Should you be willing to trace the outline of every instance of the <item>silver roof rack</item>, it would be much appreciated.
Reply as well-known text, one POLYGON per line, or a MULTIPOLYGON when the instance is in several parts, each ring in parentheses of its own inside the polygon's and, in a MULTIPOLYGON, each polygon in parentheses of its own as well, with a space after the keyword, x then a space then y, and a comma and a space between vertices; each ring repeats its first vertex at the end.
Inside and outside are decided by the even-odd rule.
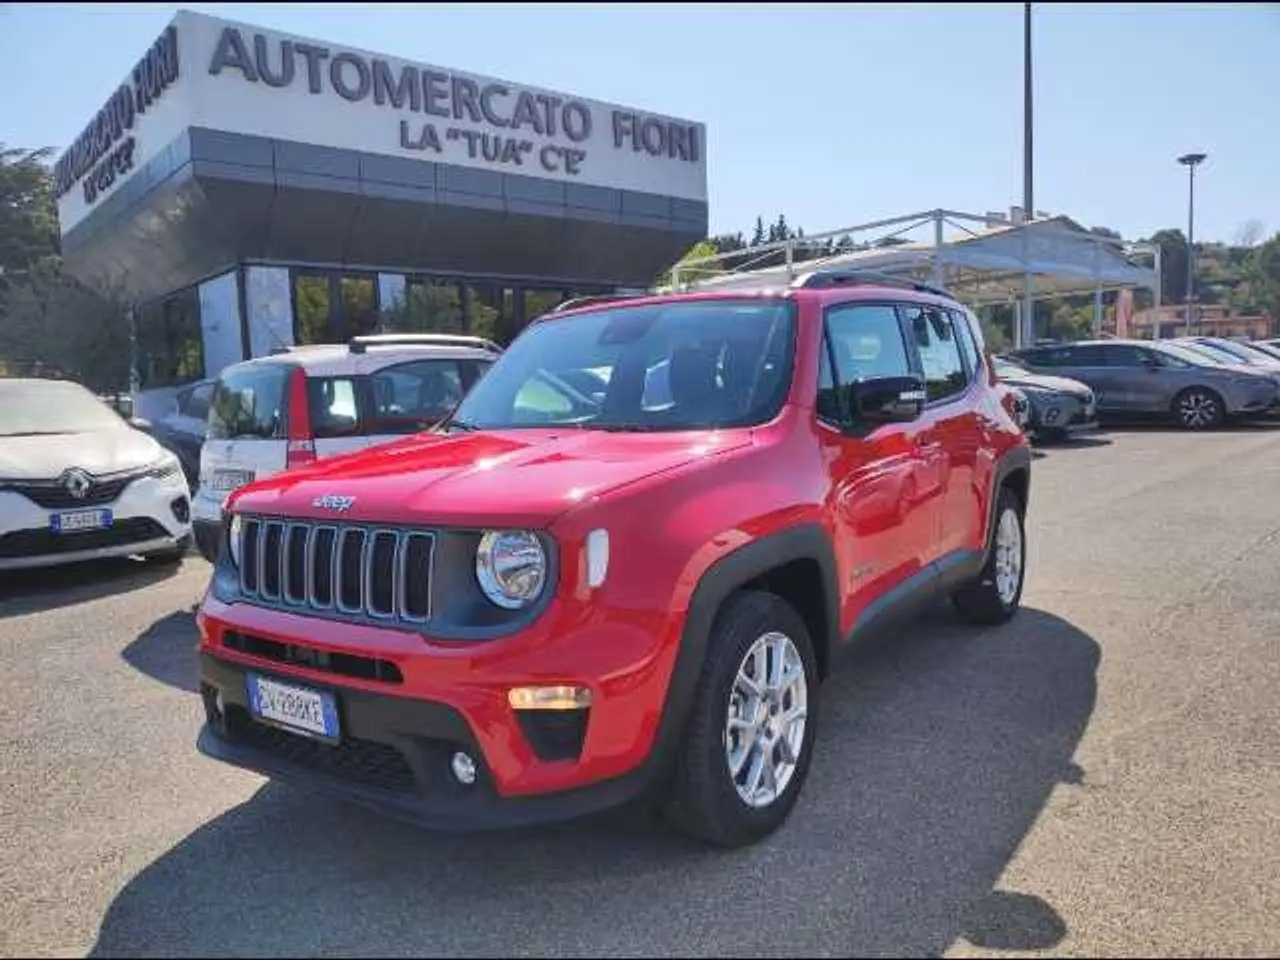
POLYGON ((499 354, 503 351, 497 344, 488 339, 476 336, 452 334, 424 333, 413 334, 409 333, 400 334, 393 333, 365 335, 353 337, 349 342, 348 347, 351 353, 359 354, 367 352, 370 346, 451 346, 475 348, 499 354))
POLYGON ((863 270, 839 267, 817 269, 800 275, 789 286, 793 289, 811 289, 860 284, 892 286, 910 289, 956 300, 956 296, 943 287, 917 281, 911 278, 879 271, 863 270))

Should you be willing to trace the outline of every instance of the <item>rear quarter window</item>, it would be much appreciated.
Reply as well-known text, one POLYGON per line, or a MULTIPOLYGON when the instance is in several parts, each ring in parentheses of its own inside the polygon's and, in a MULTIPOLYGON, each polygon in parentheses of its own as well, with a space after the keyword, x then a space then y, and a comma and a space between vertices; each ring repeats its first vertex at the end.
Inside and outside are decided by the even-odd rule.
POLYGON ((279 439, 285 436, 285 425, 288 372, 287 366, 274 364, 248 367, 227 371, 219 380, 215 388, 207 419, 207 438, 213 440, 258 439, 279 439))

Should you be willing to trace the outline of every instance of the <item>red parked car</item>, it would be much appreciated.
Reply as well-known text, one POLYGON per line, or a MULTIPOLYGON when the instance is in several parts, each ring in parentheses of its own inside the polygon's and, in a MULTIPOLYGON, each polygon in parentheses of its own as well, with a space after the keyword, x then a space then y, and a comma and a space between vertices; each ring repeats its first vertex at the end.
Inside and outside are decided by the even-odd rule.
POLYGON ((677 826, 719 845, 758 841, 786 820, 810 768, 820 693, 836 653, 890 613, 942 594, 970 621, 997 625, 1015 614, 1022 592, 1031 457, 1027 441, 1004 406, 975 316, 942 290, 820 270, 774 292, 672 294, 593 304, 540 317, 525 330, 440 427, 371 451, 342 455, 250 484, 229 499, 227 536, 199 615, 201 685, 207 720, 198 744, 206 754, 435 827, 469 829, 567 818, 635 799, 659 801, 677 826))

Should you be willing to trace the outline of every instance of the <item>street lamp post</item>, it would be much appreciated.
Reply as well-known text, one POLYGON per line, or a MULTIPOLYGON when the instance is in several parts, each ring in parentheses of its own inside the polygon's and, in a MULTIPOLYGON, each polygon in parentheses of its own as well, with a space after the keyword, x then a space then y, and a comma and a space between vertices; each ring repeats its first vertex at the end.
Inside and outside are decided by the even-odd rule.
MULTIPOLYGON (((1023 214, 1022 247, 1025 257, 1029 260, 1030 241, 1026 226, 1034 217, 1033 167, 1034 149, 1032 43, 1032 3, 1025 2, 1023 14, 1023 90, 1024 106, 1023 129, 1023 214)), ((1032 272, 1028 261, 1024 278, 1023 304, 1019 319, 1018 335, 1015 339, 1018 346, 1030 346, 1035 340, 1035 322, 1032 272)))
POLYGON ((1194 183, 1196 167, 1206 159, 1207 153, 1188 153, 1177 158, 1177 162, 1187 167, 1189 174, 1189 191, 1186 280, 1185 315, 1185 335, 1190 336, 1192 332, 1193 314, 1195 260, 1194 245, 1194 183))

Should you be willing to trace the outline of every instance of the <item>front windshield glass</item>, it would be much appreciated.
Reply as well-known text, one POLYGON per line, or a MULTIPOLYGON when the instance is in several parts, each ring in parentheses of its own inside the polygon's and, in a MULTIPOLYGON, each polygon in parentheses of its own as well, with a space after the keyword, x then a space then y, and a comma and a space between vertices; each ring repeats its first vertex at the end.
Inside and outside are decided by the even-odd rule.
POLYGON ((1266 365, 1266 360, 1246 347, 1231 343, 1206 343, 1197 341, 1197 345, 1216 352, 1228 362, 1242 363, 1249 365, 1266 365))
POLYGON ((1217 352, 1199 345, 1162 343, 1158 349, 1159 351, 1196 366, 1220 366, 1229 363, 1239 363, 1228 355, 1225 359, 1217 352))
POLYGON ((787 301, 736 298, 617 307, 538 322, 523 333, 463 400, 450 423, 461 429, 498 429, 557 426, 613 430, 680 430, 752 425, 766 422, 778 414, 789 388, 795 333, 793 306, 787 301))
POLYGON ((0 381, 0 437, 64 434, 125 428, 125 422, 117 413, 81 385, 64 381, 0 381))

